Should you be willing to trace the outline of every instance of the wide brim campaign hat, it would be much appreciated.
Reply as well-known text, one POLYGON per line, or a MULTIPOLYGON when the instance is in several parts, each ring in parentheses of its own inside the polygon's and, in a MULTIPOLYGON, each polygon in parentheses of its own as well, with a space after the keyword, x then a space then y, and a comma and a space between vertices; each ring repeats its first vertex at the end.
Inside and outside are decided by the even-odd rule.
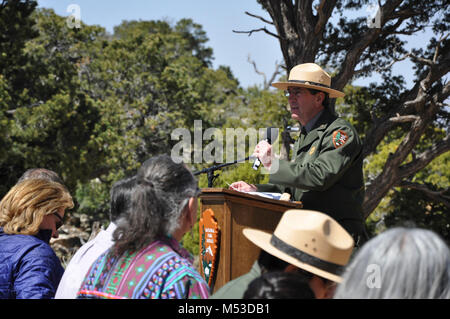
POLYGON ((273 234, 258 230, 249 228, 243 229, 243 234, 253 243, 268 253, 288 263, 314 274, 338 283, 342 282, 341 275, 349 260, 354 246, 354 241, 351 235, 337 222, 329 216, 320 212, 309 210, 288 210, 282 216, 273 234))
POLYGON ((296 66, 292 68, 289 74, 288 82, 275 82, 271 84, 273 86, 277 88, 282 90, 286 90, 290 87, 301 87, 313 89, 321 91, 328 93, 330 98, 336 98, 345 96, 346 95, 342 92, 331 88, 331 79, 330 75, 326 72, 318 65, 314 63, 305 63, 296 66))

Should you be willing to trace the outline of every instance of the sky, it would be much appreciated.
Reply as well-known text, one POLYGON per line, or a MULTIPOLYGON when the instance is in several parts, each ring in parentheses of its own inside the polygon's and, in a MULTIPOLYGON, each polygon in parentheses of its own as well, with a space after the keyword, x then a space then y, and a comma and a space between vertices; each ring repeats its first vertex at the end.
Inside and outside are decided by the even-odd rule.
POLYGON ((267 74, 268 79, 274 73, 276 62, 282 62, 282 55, 279 47, 278 40, 261 32, 254 33, 250 37, 245 34, 234 33, 233 30, 250 30, 263 27, 264 23, 245 14, 245 10, 270 19, 268 12, 263 11, 255 0, 229 0, 225 1, 209 0, 136 0, 121 1, 91 0, 38 0, 38 7, 52 8, 58 15, 68 16, 72 13, 67 11, 69 4, 78 4, 80 8, 81 21, 89 25, 95 24, 104 27, 108 32, 113 33, 113 28, 118 25, 124 20, 167 20, 174 23, 183 18, 190 18, 196 23, 200 24, 206 32, 210 42, 205 44, 213 49, 213 67, 216 68, 220 65, 225 65, 230 67, 234 75, 243 87, 263 83, 263 77, 255 73, 252 65, 247 61, 249 55, 256 63, 259 70, 267 74))
MULTIPOLYGON (((190 18, 196 23, 201 24, 209 39, 207 45, 213 49, 213 67, 216 68, 221 65, 229 66, 235 76, 243 87, 255 85, 262 85, 264 77, 255 73, 253 66, 247 61, 249 57, 255 62, 258 70, 266 74, 268 80, 275 70, 276 63, 283 63, 281 50, 277 39, 263 32, 255 32, 250 36, 233 32, 233 30, 240 31, 247 31, 264 27, 275 33, 274 27, 245 14, 246 11, 271 21, 269 14, 260 7, 256 0, 130 0, 126 1, 110 0, 38 0, 38 7, 51 8, 60 16, 69 16, 72 12, 69 6, 75 4, 79 6, 81 19, 83 23, 90 25, 99 25, 105 28, 108 32, 113 33, 113 28, 118 25, 124 20, 166 20, 174 23, 183 18, 190 18)), ((394 65, 394 74, 402 74, 405 78, 408 87, 412 87, 413 74, 412 63, 407 60, 394 65)), ((381 77, 373 76, 372 78, 355 81, 354 85, 366 85, 370 82, 379 82, 381 77)), ((423 44, 423 35, 415 38, 412 42, 423 44)), ((368 12, 367 7, 362 13, 368 12)))

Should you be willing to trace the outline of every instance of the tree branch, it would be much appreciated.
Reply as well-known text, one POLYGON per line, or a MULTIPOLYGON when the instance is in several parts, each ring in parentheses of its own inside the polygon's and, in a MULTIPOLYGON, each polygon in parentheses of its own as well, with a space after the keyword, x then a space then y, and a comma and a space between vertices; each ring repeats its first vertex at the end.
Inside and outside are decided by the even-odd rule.
POLYGON ((416 156, 415 160, 403 165, 398 168, 400 178, 404 179, 414 175, 418 171, 422 169, 430 163, 434 159, 444 153, 450 150, 450 133, 445 138, 435 143, 429 148, 427 150, 416 156))
POLYGON ((336 1, 332 1, 322 0, 316 8, 317 12, 317 22, 314 29, 314 33, 317 35, 321 34, 326 23, 330 17, 333 10, 336 4, 336 1))
POLYGON ((246 14, 252 17, 259 19, 264 22, 269 24, 274 25, 274 23, 270 21, 263 18, 263 17, 252 14, 247 11, 245 11, 245 15, 246 14))
POLYGON ((281 64, 276 61, 275 64, 275 70, 272 75, 271 77, 267 83, 268 84, 267 89, 271 83, 275 81, 276 77, 277 76, 281 74, 281 70, 284 69, 285 69, 282 64, 281 64))
POLYGON ((447 52, 439 64, 434 64, 430 67, 428 72, 422 77, 410 91, 403 95, 402 99, 396 108, 395 108, 388 114, 374 123, 367 133, 364 144, 363 154, 364 158, 375 151, 377 146, 387 133, 397 122, 391 120, 391 118, 397 114, 397 116, 408 115, 408 113, 415 113, 419 115, 419 111, 424 108, 427 103, 432 101, 435 105, 441 107, 439 103, 445 100, 450 96, 450 84, 446 83, 440 93, 434 96, 430 96, 429 90, 433 83, 441 78, 450 71, 450 52, 447 52))
POLYGON ((442 203, 448 208, 450 208, 450 196, 443 195, 449 191, 449 188, 437 191, 434 191, 428 188, 426 185, 407 181, 402 181, 396 185, 394 186, 413 189, 423 192, 434 201, 442 203))
POLYGON ((258 32, 262 31, 278 39, 280 39, 280 37, 276 34, 273 33, 269 31, 264 27, 263 28, 251 30, 249 31, 240 31, 232 30, 233 32, 238 33, 247 33, 249 37, 250 36, 251 36, 253 32, 258 32))
POLYGON ((382 28, 390 19, 395 9, 403 0, 392 0, 387 2, 380 8, 381 12, 381 28, 370 28, 361 36, 359 41, 354 42, 352 46, 348 49, 342 64, 343 66, 338 75, 333 80, 332 87, 338 90, 342 90, 344 87, 353 76, 356 65, 358 64, 362 54, 366 48, 372 44, 382 33, 382 28))
POLYGON ((441 43, 450 35, 450 33, 447 33, 444 37, 444 34, 439 40, 437 43, 434 56, 433 58, 433 62, 436 63, 438 55, 440 44, 441 43))
POLYGON ((264 80, 264 84, 263 85, 265 90, 269 88, 270 84, 273 82, 277 75, 279 75, 281 72, 281 64, 275 63, 275 70, 271 77, 269 81, 267 81, 267 77, 265 73, 258 70, 258 69, 255 62, 251 58, 249 54, 248 57, 247 61, 253 66, 255 73, 259 74, 259 75, 263 76, 264 80))
POLYGON ((389 120, 390 122, 399 123, 413 122, 421 118, 418 116, 413 115, 409 115, 401 116, 397 113, 397 116, 389 118, 389 120))
MULTIPOLYGON (((450 94, 450 85, 447 83, 442 91, 430 96, 429 92, 419 90, 417 94, 423 96, 419 99, 422 100, 421 105, 416 107, 417 112, 417 116, 411 126, 410 130, 406 135, 394 153, 389 156, 382 171, 370 184, 366 189, 366 193, 363 206, 364 216, 367 218, 370 213, 374 210, 381 200, 392 187, 404 179, 412 176, 431 162, 435 158, 441 154, 450 150, 450 136, 448 135, 442 140, 436 143, 426 151, 417 156, 412 162, 400 166, 411 152, 420 139, 428 125, 432 122, 438 110, 438 102, 446 99, 450 94)), ((371 129, 365 140, 370 142, 364 143, 363 156, 366 157, 368 148, 373 147, 374 150, 386 133, 390 126, 395 124, 391 121, 383 120, 376 130, 371 129)), ((426 76, 428 79, 439 66, 432 66, 426 76)))

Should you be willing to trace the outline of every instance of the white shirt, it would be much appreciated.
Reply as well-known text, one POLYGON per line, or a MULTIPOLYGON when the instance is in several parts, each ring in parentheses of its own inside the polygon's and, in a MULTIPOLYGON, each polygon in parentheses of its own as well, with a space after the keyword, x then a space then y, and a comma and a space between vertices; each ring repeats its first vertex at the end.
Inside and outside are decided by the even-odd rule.
POLYGON ((61 279, 55 295, 55 299, 75 299, 78 291, 90 267, 99 256, 113 245, 112 235, 117 226, 113 223, 110 223, 109 227, 105 230, 101 230, 96 237, 82 246, 75 254, 70 261, 61 279))

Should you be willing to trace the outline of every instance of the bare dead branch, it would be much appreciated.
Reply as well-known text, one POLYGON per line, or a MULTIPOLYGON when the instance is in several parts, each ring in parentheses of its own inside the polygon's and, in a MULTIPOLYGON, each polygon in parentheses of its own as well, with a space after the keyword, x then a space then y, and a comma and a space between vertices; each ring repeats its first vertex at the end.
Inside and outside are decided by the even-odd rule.
POLYGON ((252 64, 253 67, 255 72, 256 73, 264 77, 264 82, 266 82, 266 76, 264 72, 259 71, 256 65, 256 62, 251 59, 250 55, 248 55, 247 61, 251 64, 252 64))
POLYGON ((412 60, 415 60, 424 64, 426 64, 431 66, 435 64, 433 61, 422 57, 420 57, 416 55, 411 52, 406 55, 410 57, 411 57, 412 60))
POLYGON ((248 31, 240 31, 232 30, 233 32, 238 33, 247 33, 249 37, 250 36, 251 36, 253 32, 258 32, 262 31, 278 39, 280 39, 280 37, 276 34, 271 32, 264 27, 262 28, 256 29, 248 31))
POLYGON ((413 122, 421 118, 419 116, 411 115, 400 116, 399 114, 396 115, 398 116, 389 118, 389 121, 396 123, 400 123, 413 122))
POLYGON ((259 75, 263 76, 264 80, 264 85, 263 83, 264 89, 268 89, 271 83, 275 80, 276 76, 280 74, 281 72, 282 65, 277 62, 275 62, 275 70, 271 77, 269 81, 267 81, 267 77, 265 73, 258 70, 257 65, 256 67, 256 62, 251 59, 250 55, 248 55, 247 61, 253 66, 255 73, 259 74, 259 75))
POLYGON ((260 16, 253 14, 252 14, 247 11, 245 11, 245 15, 246 14, 252 17, 259 19, 264 22, 269 24, 274 25, 274 23, 268 20, 267 20, 260 16))
POLYGON ((280 75, 283 69, 284 69, 283 65, 277 62, 275 62, 275 70, 272 75, 268 82, 268 86, 269 85, 276 80, 276 76, 280 75))

